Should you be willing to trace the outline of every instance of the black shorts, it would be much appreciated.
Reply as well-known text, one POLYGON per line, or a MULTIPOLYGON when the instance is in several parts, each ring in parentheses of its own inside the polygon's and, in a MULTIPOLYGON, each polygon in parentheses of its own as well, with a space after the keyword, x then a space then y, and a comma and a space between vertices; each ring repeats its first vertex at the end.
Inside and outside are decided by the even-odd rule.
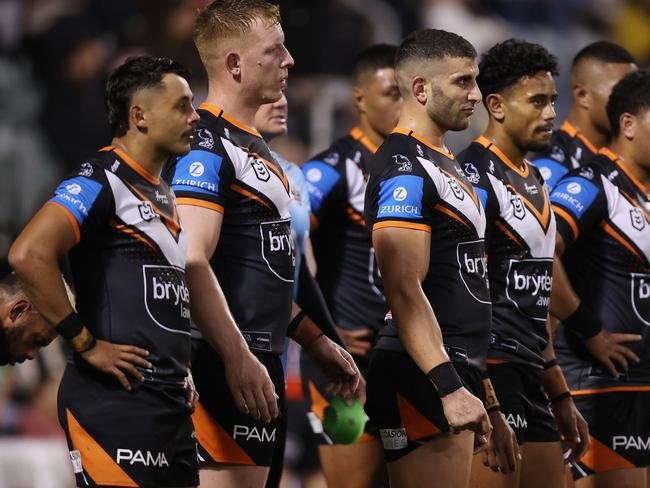
MULTIPOLYGON (((367 380, 367 400, 365 408, 373 424, 377 426, 383 444, 386 461, 391 462, 401 458, 440 433, 450 431, 439 396, 428 378, 406 353, 378 350, 374 350, 371 354, 367 380)), ((481 371, 471 366, 454 362, 455 368, 467 389, 481 400, 485 400, 481 371)))
MULTIPOLYGON (((200 396, 199 402, 192 418, 196 432, 200 465, 235 464, 233 465, 271 466, 275 449, 281 448, 283 433, 286 428, 284 414, 267 424, 239 411, 226 381, 224 365, 214 350, 204 340, 192 340, 192 370, 195 384, 200 396)), ((254 352, 256 356, 267 369, 274 384, 276 393, 280 398, 278 402, 280 411, 285 412, 284 375, 280 355, 254 352)))
POLYGON ((495 364, 488 361, 487 370, 501 407, 501 410, 510 426, 514 430, 520 445, 526 442, 560 442, 560 437, 555 419, 550 409, 550 403, 543 390, 542 376, 543 370, 517 363, 509 362, 495 364))
POLYGON ((614 387, 602 389, 599 393, 574 394, 573 398, 577 407, 589 425, 591 445, 584 457, 572 466, 574 480, 594 474, 622 469, 643 468, 650 466, 650 392, 648 387, 614 387))
MULTIPOLYGON (((323 429, 323 421, 325 408, 329 405, 333 397, 326 389, 328 382, 326 378, 318 367, 317 368, 305 353, 301 351, 300 371, 301 377, 303 394, 305 399, 308 419, 313 433, 316 434, 321 444, 328 445, 335 444, 323 429)), ((365 426, 364 432, 355 443, 360 443, 379 440, 379 433, 376 427, 368 420, 365 426)), ((356 364, 361 368, 364 364, 359 364, 355 357, 356 364)))
POLYGON ((182 386, 134 386, 133 392, 128 392, 110 376, 104 377, 76 365, 68 365, 59 388, 58 401, 59 420, 66 434, 77 487, 166 487, 197 486, 199 482, 196 446, 189 408, 185 404, 185 395, 182 386))

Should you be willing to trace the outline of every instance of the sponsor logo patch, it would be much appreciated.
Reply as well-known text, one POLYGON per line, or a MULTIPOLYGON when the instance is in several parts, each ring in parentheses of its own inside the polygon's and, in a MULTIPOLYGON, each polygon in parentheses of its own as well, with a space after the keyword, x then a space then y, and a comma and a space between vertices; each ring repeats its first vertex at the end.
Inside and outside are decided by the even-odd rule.
POLYGON ((552 273, 553 259, 526 259, 524 260, 510 260, 507 277, 506 290, 507 297, 517 308, 523 314, 535 320, 546 321, 552 285, 552 273))
POLYGON ((383 446, 385 450, 399 450, 408 447, 408 437, 405 428, 399 428, 397 429, 379 429, 379 431, 383 446))

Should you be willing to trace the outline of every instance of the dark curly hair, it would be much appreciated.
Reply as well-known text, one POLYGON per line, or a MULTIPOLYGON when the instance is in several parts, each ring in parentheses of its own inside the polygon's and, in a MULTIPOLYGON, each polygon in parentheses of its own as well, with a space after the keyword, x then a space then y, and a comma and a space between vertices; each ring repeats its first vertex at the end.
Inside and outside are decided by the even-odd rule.
POLYGON ((499 92, 517 83, 521 78, 535 75, 540 72, 549 72, 554 76, 559 75, 557 58, 546 50, 543 46, 516 39, 509 39, 495 45, 486 53, 482 56, 479 65, 479 74, 477 81, 485 103, 488 95, 499 92))
POLYGON ((108 121, 114 137, 124 136, 129 128, 128 113, 133 94, 140 89, 161 86, 163 77, 167 74, 175 74, 187 80, 190 75, 189 71, 179 63, 169 58, 147 56, 129 57, 125 63, 114 70, 109 76, 105 89, 105 103, 108 116, 108 121))
POLYGON ((618 136, 620 132, 620 116, 624 113, 629 113, 638 116, 641 112, 650 108, 650 69, 646 68, 638 71, 632 72, 627 75, 617 83, 613 89, 607 104, 607 114, 611 129, 612 138, 618 136))
POLYGON ((615 43, 607 41, 597 41, 586 46, 577 53, 572 62, 572 69, 582 61, 588 59, 594 59, 605 63, 624 64, 632 63, 637 64, 633 55, 623 47, 615 43))
POLYGON ((457 34, 437 29, 426 29, 416 31, 407 36, 400 45, 395 56, 395 67, 397 68, 402 63, 410 59, 440 59, 446 56, 454 58, 466 58, 475 59, 477 54, 473 46, 465 39, 457 34))

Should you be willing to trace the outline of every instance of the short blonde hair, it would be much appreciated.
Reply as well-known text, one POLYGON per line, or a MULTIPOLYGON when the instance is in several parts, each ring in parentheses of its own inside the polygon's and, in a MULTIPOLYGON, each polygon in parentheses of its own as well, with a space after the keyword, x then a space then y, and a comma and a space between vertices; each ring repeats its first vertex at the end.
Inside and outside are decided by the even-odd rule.
POLYGON ((224 41, 235 38, 242 38, 249 32, 256 20, 262 20, 276 25, 281 22, 279 7, 264 0, 215 0, 200 12, 196 20, 193 39, 203 63, 207 68, 213 64, 214 58, 219 49, 219 44, 224 41))

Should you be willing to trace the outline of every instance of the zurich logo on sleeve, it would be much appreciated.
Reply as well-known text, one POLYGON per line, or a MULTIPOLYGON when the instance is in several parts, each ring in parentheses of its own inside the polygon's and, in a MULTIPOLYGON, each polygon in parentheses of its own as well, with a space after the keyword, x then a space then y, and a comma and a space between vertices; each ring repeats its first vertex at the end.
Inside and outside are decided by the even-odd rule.
POLYGON ((172 183, 172 188, 176 191, 189 191, 210 194, 218 194, 219 174, 222 161, 221 157, 209 151, 197 150, 192 150, 182 158, 178 159, 172 183))
POLYGON ((534 161, 534 163, 538 168, 541 174, 549 188, 553 188, 557 183, 569 170, 561 164, 554 160, 549 158, 542 158, 534 161))
POLYGON ((80 226, 88 215, 102 188, 100 183, 83 176, 78 176, 73 178, 63 181, 55 191, 55 196, 50 200, 65 207, 75 218, 80 226))
POLYGON ((580 218, 593 202, 597 195, 599 190, 594 184, 586 179, 576 176, 572 176, 560 181, 553 191, 550 198, 551 202, 559 204, 568 209, 576 216, 580 218))
POLYGON ((391 178, 380 183, 379 201, 378 206, 377 218, 382 218, 393 217, 415 219, 422 219, 423 177, 412 175, 404 175, 391 178))
POLYGON ((340 178, 340 174, 330 165, 318 160, 313 160, 306 163, 302 168, 303 173, 306 181, 310 199, 310 204, 313 211, 318 211, 326 197, 331 191, 340 178))

